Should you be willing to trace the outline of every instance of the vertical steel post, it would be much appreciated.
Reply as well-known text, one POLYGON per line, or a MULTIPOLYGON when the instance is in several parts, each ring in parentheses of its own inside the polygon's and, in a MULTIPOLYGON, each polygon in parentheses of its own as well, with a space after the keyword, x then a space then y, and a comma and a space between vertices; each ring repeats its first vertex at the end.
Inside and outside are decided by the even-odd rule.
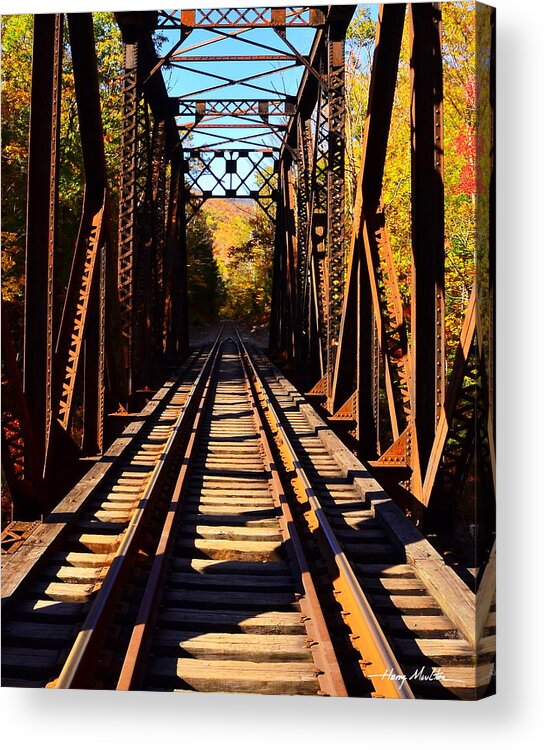
POLYGON ((90 13, 68 14, 68 19, 85 186, 81 218, 59 332, 55 355, 53 418, 55 422, 47 457, 47 476, 53 476, 56 456, 51 454, 60 452, 59 444, 54 442, 60 436, 58 425, 64 430, 64 438, 70 431, 79 371, 85 358, 83 387, 85 404, 83 429, 86 446, 93 454, 98 451, 99 435, 104 430, 99 405, 99 381, 104 380, 104 372, 98 372, 101 365, 100 340, 100 252, 103 245, 107 183, 98 73, 92 17, 90 13))
POLYGON ((328 297, 326 370, 328 378, 327 391, 327 408, 332 411, 331 395, 336 353, 339 341, 345 281, 345 257, 344 238, 345 216, 345 183, 344 179, 345 141, 345 65, 344 56, 346 25, 334 23, 329 26, 327 42, 327 164, 327 253, 328 297))
POLYGON ((37 14, 34 18, 34 45, 33 50, 28 179, 26 246, 23 386, 34 431, 38 460, 43 466, 51 414, 53 355, 53 314, 55 249, 57 240, 58 196, 62 46, 64 21, 63 15, 37 14))
POLYGON ((119 212, 119 235, 118 280, 120 304, 121 333, 128 373, 128 392, 132 393, 134 386, 134 346, 133 335, 134 315, 133 311, 134 295, 134 271, 137 240, 137 221, 136 217, 137 195, 136 175, 137 171, 137 143, 138 127, 137 112, 139 95, 138 86, 138 41, 124 42, 123 111, 123 119, 121 139, 121 162, 119 212))
POLYGON ((186 240, 187 228, 186 207, 184 197, 184 172, 179 155, 175 154, 172 160, 172 173, 170 185, 169 218, 167 232, 167 246, 165 270, 165 284, 166 284, 164 321, 165 325, 166 355, 171 362, 178 361, 187 353, 189 345, 187 250, 186 240))
MULTIPOLYGON (((410 8, 411 79, 411 163, 412 185, 412 248, 413 254, 411 316, 412 340, 412 405, 418 452, 413 469, 424 476, 432 448, 436 428, 445 399, 444 276, 444 193, 443 170, 443 96, 441 42, 441 11, 438 3, 411 3, 410 8)), ((415 474, 413 492, 418 493, 418 481, 415 474)))
POLYGON ((163 351, 162 325, 164 290, 165 223, 166 202, 165 198, 166 188, 166 125, 164 120, 157 119, 154 124, 152 147, 153 151, 152 178, 153 205, 154 217, 153 225, 155 242, 154 255, 152 262, 152 324, 153 346, 155 354, 162 355, 163 351))
POLYGON ((296 350, 297 368, 301 371, 306 371, 309 351, 309 308, 308 301, 310 265, 309 261, 311 204, 312 199, 311 184, 311 129, 310 120, 306 118, 299 112, 297 116, 298 121, 297 134, 297 287, 298 291, 297 312, 297 324, 298 340, 296 350))

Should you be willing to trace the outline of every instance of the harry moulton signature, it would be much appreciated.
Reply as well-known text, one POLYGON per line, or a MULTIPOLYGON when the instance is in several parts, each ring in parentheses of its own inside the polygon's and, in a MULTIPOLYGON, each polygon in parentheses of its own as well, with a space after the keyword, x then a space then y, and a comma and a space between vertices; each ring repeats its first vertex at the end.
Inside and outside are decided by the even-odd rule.
POLYGON ((426 667, 423 666, 414 670, 412 674, 408 675, 396 673, 392 668, 381 673, 368 675, 368 678, 381 678, 386 680, 399 682, 403 685, 410 680, 426 681, 459 682, 464 681, 450 678, 440 668, 432 667, 430 672, 426 672, 426 667))
MULTIPOLYGON (((428 673, 424 665, 419 668, 415 668, 412 674, 408 675, 396 673, 393 668, 386 670, 382 673, 367 675, 369 679, 374 678, 381 678, 386 680, 400 682, 403 686, 408 680, 429 681, 438 681, 454 683, 462 683, 465 681, 455 679, 446 675, 440 667, 432 667, 428 673)), ((490 664, 490 678, 495 674, 495 664, 490 664)))

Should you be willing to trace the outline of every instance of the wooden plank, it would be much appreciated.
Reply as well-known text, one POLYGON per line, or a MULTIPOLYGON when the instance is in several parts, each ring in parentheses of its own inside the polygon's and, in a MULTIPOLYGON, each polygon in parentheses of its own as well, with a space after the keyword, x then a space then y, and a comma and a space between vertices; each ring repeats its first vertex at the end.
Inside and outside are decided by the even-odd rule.
POLYGON ((351 562, 365 561, 370 562, 383 561, 393 563, 396 557, 402 557, 396 554, 396 549, 394 545, 386 544, 377 544, 361 541, 359 542, 343 543, 342 546, 351 562))
POLYGON ((43 575, 47 578, 54 578, 65 583, 75 583, 96 582, 104 578, 108 569, 107 567, 100 567, 96 568, 87 566, 79 568, 74 566, 58 566, 52 565, 46 567, 43 571, 43 575))
POLYGON ((84 604, 77 602, 61 602, 49 600, 40 599, 25 601, 15 607, 15 612, 14 616, 21 619, 27 616, 31 617, 33 622, 45 621, 52 622, 74 621, 81 619, 86 609, 84 604))
POLYGON ((82 603, 86 602, 93 593, 95 589, 95 584, 83 584, 56 582, 42 582, 38 581, 31 585, 28 592, 32 595, 39 596, 46 596, 57 602, 75 602, 82 603))
POLYGON ((412 566, 404 564, 393 564, 395 565, 380 563, 366 563, 362 564, 357 564, 352 567, 357 574, 364 576, 380 575, 381 577, 390 576, 414 577, 414 573, 412 566))
POLYGON ((202 505, 186 504, 183 514, 184 520, 188 522, 199 522, 222 525, 229 524, 234 524, 240 526, 251 524, 278 524, 277 520, 279 515, 278 510, 274 507, 249 508, 245 511, 233 505, 211 505, 213 504, 202 505))
POLYGON ((274 526, 258 527, 198 525, 194 529, 190 528, 186 532, 191 535, 195 534, 199 537, 206 540, 216 540, 251 541, 271 542, 283 540, 277 523, 274 526))
POLYGON ((197 572, 201 575, 213 575, 217 574, 230 575, 249 575, 262 577, 282 575, 291 575, 290 568, 286 562, 266 562, 268 563, 235 560, 233 561, 219 561, 208 559, 195 559, 189 560, 185 559, 173 558, 171 562, 171 569, 178 571, 193 571, 197 572))
POLYGON ((178 546, 179 550, 184 551, 192 555, 197 552, 216 560, 243 560, 257 562, 273 561, 282 559, 282 543, 257 541, 244 541, 193 539, 182 540, 178 546))
POLYGON ((87 567, 98 568, 106 566, 110 564, 112 560, 112 555, 104 554, 97 554, 89 552, 70 552, 67 554, 60 554, 56 555, 51 558, 51 563, 56 563, 62 565, 66 564, 76 567, 87 567))
POLYGON ((173 665, 175 670, 175 675, 186 687, 205 692, 237 692, 267 694, 317 694, 319 687, 312 667, 293 662, 268 663, 264 668, 260 663, 232 660, 179 659, 174 663, 172 659, 160 658, 152 661, 150 672, 152 678, 163 677, 172 678, 173 665))
POLYGON ((262 610, 270 612, 280 610, 284 611, 296 608, 293 592, 284 593, 280 592, 259 592, 254 590, 236 591, 223 589, 219 591, 191 589, 180 589, 168 588, 163 594, 163 600, 167 606, 186 605, 193 608, 200 607, 204 609, 212 609, 216 608, 225 609, 245 608, 246 611, 257 611, 262 610))
POLYGON ((394 546, 389 544, 389 541, 381 527, 375 528, 362 524, 358 526, 353 526, 341 520, 332 520, 331 525, 334 529, 338 540, 343 544, 357 544, 365 545, 369 542, 377 543, 377 541, 390 548, 396 549, 394 546))
POLYGON ((34 673, 40 673, 53 667, 59 662, 62 652, 56 649, 30 648, 24 648, 5 646, 2 649, 2 673, 6 672, 10 673, 15 672, 21 676, 27 676, 34 673))
POLYGON ((192 478, 189 483, 189 487, 200 486, 208 489, 241 490, 248 492, 252 492, 256 490, 268 490, 268 478, 266 473, 262 471, 250 472, 255 476, 241 476, 240 473, 234 472, 231 474, 219 471, 214 473, 201 474, 192 478))
POLYGON ((254 591, 294 591, 294 579, 289 575, 284 576, 270 575, 257 575, 215 574, 210 573, 205 575, 193 572, 187 573, 170 572, 169 577, 170 584, 189 588, 205 588, 209 591, 229 589, 233 590, 240 589, 250 589, 254 591))
MULTIPOLYGON (((428 637, 433 637, 437 632, 441 632, 443 637, 449 637, 456 638, 458 632, 451 620, 443 615, 439 616, 433 615, 419 615, 415 614, 405 615, 396 615, 380 614, 380 620, 391 633, 398 632, 401 634, 416 635, 423 638, 428 637)), ((491 628, 495 627, 495 616, 491 615, 487 621, 486 627, 491 628)))
POLYGON ((455 572, 440 559, 429 560, 418 557, 410 558, 415 550, 408 550, 407 558, 415 566, 415 571, 439 604, 442 610, 451 620, 468 642, 471 648, 475 649, 477 645, 476 640, 476 615, 475 596, 464 582, 457 576, 455 572))
POLYGON ((489 636, 482 639, 477 655, 465 640, 459 639, 422 638, 412 639, 394 638, 393 643, 402 660, 410 659, 415 660, 424 658, 429 659, 441 659, 441 664, 458 661, 473 662, 480 657, 494 657, 496 648, 496 636, 489 636))
POLYGON ((265 612, 259 613, 244 611, 237 611, 219 610, 205 611, 200 609, 178 608, 173 609, 166 607, 161 609, 159 619, 162 624, 171 624, 176 627, 182 627, 189 629, 206 630, 206 632, 223 632, 235 628, 237 632, 263 634, 299 634, 306 633, 301 614, 297 612, 265 612))
POLYGON ((120 524, 123 526, 129 522, 132 516, 132 512, 128 514, 126 510, 122 511, 110 510, 104 509, 104 505, 102 508, 93 514, 93 519, 101 523, 110 524, 120 524))
POLYGON ((193 525, 211 527, 221 529, 227 526, 232 527, 237 530, 245 528, 250 531, 253 529, 267 529, 276 530, 278 527, 275 511, 268 509, 260 514, 257 511, 254 515, 250 510, 247 514, 246 518, 244 514, 236 513, 183 513, 183 523, 191 526, 193 525))
POLYGON ((46 645, 49 643, 59 641, 64 645, 66 641, 74 637, 77 631, 74 623, 65 624, 61 623, 11 621, 3 625, 2 632, 2 640, 3 644, 12 644, 21 641, 36 641, 41 645, 46 645))
POLYGON ((383 591, 386 593, 404 592, 406 594, 411 593, 419 595, 425 594, 426 590, 420 580, 416 576, 409 577, 398 577, 393 577, 371 578, 359 578, 359 581, 364 591, 383 591))
POLYGON ((98 534, 84 534, 78 535, 72 540, 77 543, 78 543, 92 552, 99 553, 113 553, 117 549, 120 540, 118 536, 107 535, 103 535, 96 533, 98 534))
POLYGON ((379 610, 384 609, 390 612, 394 608, 405 614, 412 613, 427 614, 436 614, 440 609, 433 597, 420 595, 410 596, 398 595, 394 594, 390 596, 378 594, 374 592, 370 592, 368 596, 372 605, 379 610))
MULTIPOLYGON (((436 667, 436 673, 438 677, 437 682, 452 692, 467 700, 470 698, 477 699, 484 691, 478 689, 487 687, 493 673, 493 664, 483 664, 478 666, 454 665, 448 665, 440 668, 436 667)), ((433 686, 433 680, 429 683, 433 686)), ((414 688, 415 683, 412 683, 414 688)))
POLYGON ((154 647, 156 654, 166 648, 170 650, 174 648, 179 649, 177 656, 186 655, 194 658, 235 659, 249 660, 254 662, 273 661, 312 661, 312 656, 308 644, 308 639, 306 635, 264 635, 237 633, 208 633, 161 630, 154 640, 154 647))
POLYGON ((201 492, 193 491, 187 495, 187 504, 195 504, 198 509, 207 510, 206 506, 212 506, 220 504, 227 508, 243 508, 256 510, 269 509, 273 509, 274 505, 270 491, 252 494, 253 493, 235 494, 230 495, 223 490, 219 491, 202 490, 201 492))

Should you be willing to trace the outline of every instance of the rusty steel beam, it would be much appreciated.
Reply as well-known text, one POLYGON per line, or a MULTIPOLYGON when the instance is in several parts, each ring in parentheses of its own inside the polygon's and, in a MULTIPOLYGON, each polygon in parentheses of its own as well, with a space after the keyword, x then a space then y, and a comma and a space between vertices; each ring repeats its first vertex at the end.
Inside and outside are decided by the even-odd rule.
MULTIPOLYGON (((69 432, 77 379, 83 361, 82 352, 89 327, 89 308, 92 297, 96 297, 95 306, 99 304, 95 288, 99 282, 100 248, 104 242, 103 227, 107 191, 105 158, 97 65, 92 18, 91 14, 68 14, 68 22, 72 55, 85 188, 81 219, 57 342, 55 360, 54 401, 52 419, 56 419, 64 431, 69 432)), ((91 390, 97 387, 97 372, 93 366, 87 367, 84 387, 89 405, 91 390)), ((98 412, 89 417, 95 424, 94 434, 102 433, 103 427, 98 412)), ((97 410, 99 406, 98 392, 93 398, 97 410)), ((87 357, 88 361, 93 344, 89 343, 87 357)), ((97 339, 102 338, 98 331, 92 334, 97 339)), ((98 319, 96 313, 93 319, 98 329, 98 319)), ((98 366, 98 351, 93 362, 98 366)), ((95 340, 94 349, 99 345, 95 340)), ((103 371, 99 377, 103 380, 103 371)))
POLYGON ((299 370, 303 371, 307 370, 307 363, 309 352, 309 345, 310 327, 308 298, 310 265, 309 260, 310 226, 312 193, 311 188, 312 160, 312 135, 310 119, 303 120, 299 114, 297 120, 298 129, 296 162, 297 168, 296 200, 297 206, 297 301, 296 320, 299 340, 296 350, 296 364, 299 370))
POLYGON ((34 16, 34 32, 31 99, 26 232, 24 342, 23 387, 31 420, 34 428, 36 456, 28 456, 31 463, 44 463, 51 412, 53 358, 53 300, 58 211, 59 155, 62 52, 64 19, 62 15, 38 14, 34 16))
POLYGON ((180 151, 176 150, 171 157, 171 175, 168 199, 168 211, 165 240, 164 275, 164 290, 163 336, 165 353, 168 361, 176 362, 187 354, 189 344, 188 327, 187 251, 186 242, 186 230, 187 226, 186 207, 184 196, 184 176, 180 151))
POLYGON ((255 28, 268 27, 275 28, 296 27, 300 28, 311 27, 317 27, 324 24, 325 8, 316 7, 266 8, 259 7, 242 9, 234 8, 168 11, 160 11, 157 25, 158 29, 178 29, 255 28))
POLYGON ((166 181, 167 163, 166 138, 166 122, 157 118, 154 123, 152 143, 152 197, 155 246, 154 261, 152 267, 152 310, 152 334, 155 356, 162 357, 164 352, 162 332, 163 324, 162 318, 164 307, 164 262, 166 238, 165 233, 166 223, 165 219, 166 207, 166 181))
POLYGON ((287 284, 286 309, 288 325, 287 330, 287 349, 289 361, 295 361, 297 343, 297 274, 296 270, 297 266, 296 228, 295 217, 295 192, 291 170, 284 164, 280 176, 280 182, 282 186, 283 208, 282 224, 284 232, 284 240, 286 251, 286 264, 287 284))
POLYGON ((169 56, 169 64, 174 65, 181 62, 242 62, 265 61, 284 61, 289 60, 293 61, 298 59, 295 55, 283 54, 274 54, 255 55, 202 55, 189 55, 181 54, 169 56))
POLYGON ((257 121, 251 121, 253 122, 237 123, 209 123, 209 124, 202 122, 188 124, 184 123, 178 125, 178 130, 182 131, 187 130, 193 133, 204 130, 223 129, 238 129, 269 130, 276 131, 285 130, 286 126, 282 124, 275 125, 268 123, 261 123, 257 121))
POLYGON ((413 466, 413 493, 420 494, 418 473, 424 478, 445 397, 444 267, 443 89, 441 47, 441 11, 438 3, 412 4, 410 9, 411 81, 411 141, 412 239, 411 344, 412 370, 411 400, 418 455, 413 466))
POLYGON ((332 411, 332 382, 340 331, 344 291, 345 263, 344 235, 345 231, 345 117, 346 113, 344 48, 346 31, 352 12, 341 17, 338 22, 329 24, 327 43, 327 235, 326 241, 328 262, 327 271, 328 279, 327 352, 326 368, 328 380, 327 391, 327 408, 332 411))
MULTIPOLYGON (((298 67, 298 62, 270 70, 264 71, 236 79, 215 73, 207 72, 206 76, 222 82, 217 84, 208 86, 189 92, 184 93, 183 98, 191 98, 216 91, 223 88, 228 88, 235 85, 239 85, 274 96, 278 93, 275 89, 257 85, 250 82, 266 77, 270 77, 273 74, 278 74, 298 67)), ((178 63, 177 68, 193 74, 202 75, 202 71, 182 64, 178 63)))
POLYGON ((134 263, 137 240, 136 208, 137 192, 136 182, 137 142, 137 111, 140 94, 138 83, 138 45, 136 41, 131 43, 124 42, 123 108, 123 118, 121 138, 121 164, 120 177, 118 279, 122 343, 128 375, 128 393, 133 392, 135 376, 133 362, 134 337, 133 332, 134 263))
POLYGON ((184 150, 183 168, 185 176, 184 191, 185 200, 189 202, 193 198, 198 197, 199 201, 190 210, 186 216, 189 221, 205 200, 216 197, 237 198, 254 198, 270 219, 274 218, 273 203, 276 199, 278 186, 277 182, 278 164, 275 150, 270 148, 238 149, 197 148, 184 150), (262 182, 256 190, 252 185, 252 181, 257 175, 262 182), (238 160, 244 160, 242 177, 238 173, 238 160), (197 162, 201 170, 196 174, 192 168, 192 160, 197 162), (213 188, 205 187, 206 179, 213 179, 213 188))
POLYGON ((85 456, 96 456, 102 453, 104 445, 105 409, 105 260, 106 248, 105 244, 101 242, 96 263, 96 279, 91 292, 88 307, 88 321, 83 350, 83 424, 82 451, 85 456))
POLYGON ((176 116, 189 115, 200 117, 215 115, 229 116, 256 115, 263 117, 293 115, 295 110, 293 101, 289 96, 285 99, 266 99, 246 100, 240 99, 204 100, 190 100, 180 97, 170 97, 171 113, 176 116))
POLYGON ((165 228, 161 216, 164 203, 164 169, 172 154, 180 143, 170 101, 162 75, 158 72, 150 76, 150 71, 156 70, 158 61, 150 34, 156 25, 157 13, 116 14, 123 35, 125 61, 123 109, 122 156, 120 188, 118 273, 119 281, 121 327, 124 353, 129 373, 129 394, 135 394, 139 388, 149 386, 156 356, 160 359, 165 350, 164 306, 161 300, 163 280, 162 255, 165 228))
POLYGON ((381 214, 381 197, 387 144, 396 84, 405 12, 405 4, 381 5, 378 20, 362 153, 362 160, 356 193, 349 253, 349 263, 339 346, 335 364, 331 404, 335 419, 356 423, 354 432, 363 455, 367 458, 376 458, 381 449, 377 438, 378 420, 376 399, 378 363, 375 354, 375 330, 378 334, 384 364, 388 367, 392 348, 388 344, 385 334, 384 318, 386 305, 381 303, 376 274, 381 265, 377 243, 381 214), (343 407, 354 403, 356 408, 351 412, 343 407), (366 254, 366 247, 372 251, 366 254))

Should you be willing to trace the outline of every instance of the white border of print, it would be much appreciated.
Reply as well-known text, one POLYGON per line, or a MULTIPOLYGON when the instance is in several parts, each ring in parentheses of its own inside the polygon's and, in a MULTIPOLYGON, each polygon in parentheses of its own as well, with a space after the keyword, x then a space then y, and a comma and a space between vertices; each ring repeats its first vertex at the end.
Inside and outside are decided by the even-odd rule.
MULTIPOLYGON (((498 39, 498 417, 499 538, 498 597, 500 615, 498 696, 479 703, 370 701, 219 695, 120 694, 103 692, 1 689, 0 693, 1 737, 5 746, 39 746, 41 750, 65 748, 169 748, 270 749, 371 748, 375 742, 394 748, 440 748, 444 750, 467 748, 535 747, 543 706, 542 660, 540 655, 542 618, 535 608, 543 593, 538 552, 543 546, 543 475, 544 458, 538 452, 543 443, 543 337, 544 221, 545 217, 543 112, 537 106, 544 101, 542 80, 545 18, 544 0, 496 0, 498 39)), ((54 0, 0 0, 0 13, 140 9, 169 6, 150 0, 54 0)), ((186 0, 176 7, 195 7, 186 0)), ((223 6, 212 0, 206 6, 223 6)))

